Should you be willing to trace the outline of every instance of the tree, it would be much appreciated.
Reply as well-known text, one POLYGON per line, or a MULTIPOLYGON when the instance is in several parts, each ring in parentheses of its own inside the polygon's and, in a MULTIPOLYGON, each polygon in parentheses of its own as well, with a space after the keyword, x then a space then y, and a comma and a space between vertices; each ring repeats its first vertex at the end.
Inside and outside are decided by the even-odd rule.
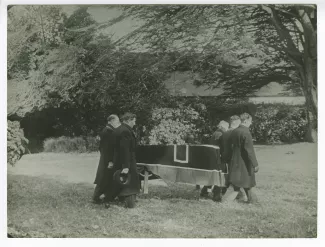
MULTIPOLYGON (((27 15, 15 15, 11 13, 11 35, 7 40, 11 45, 18 41, 20 25, 31 23, 30 32, 34 34, 33 39, 29 39, 21 46, 12 46, 12 68, 20 68, 8 71, 12 79, 8 81, 9 94, 8 111, 8 119, 21 120, 28 136, 41 138, 60 135, 87 135, 92 132, 98 132, 106 122, 106 117, 112 113, 120 114, 130 110, 138 114, 139 123, 145 122, 150 110, 158 104, 162 105, 168 95, 163 83, 169 68, 169 57, 154 56, 146 53, 139 54, 131 52, 127 49, 116 48, 110 38, 97 34, 98 27, 87 11, 87 7, 79 7, 70 17, 62 16, 60 31, 57 35, 60 39, 60 43, 53 45, 50 38, 54 35, 43 36, 42 25, 35 21, 30 16, 34 8, 23 8, 27 15), (21 69, 24 64, 25 71, 21 69), (22 53, 26 59, 22 59, 22 53), (105 57, 100 58, 103 53, 105 57)), ((18 7, 10 10, 19 11, 18 7)), ((41 6, 39 10, 43 13, 41 6)))
POLYGON ((317 121, 317 83, 316 78, 317 70, 316 7, 311 5, 203 5, 183 5, 161 6, 131 6, 123 7, 126 12, 135 18, 141 19, 144 23, 141 27, 121 39, 116 43, 133 43, 136 38, 138 43, 147 43, 151 49, 164 52, 177 50, 183 53, 175 61, 180 62, 184 58, 191 58, 188 69, 199 73, 202 77, 195 83, 215 86, 223 86, 228 95, 242 96, 253 92, 272 81, 276 81, 285 84, 291 88, 303 91, 306 99, 306 105, 310 129, 308 138, 309 142, 314 139, 311 133, 317 121))
MULTIPOLYGON (((299 76, 300 81, 300 85, 303 90, 306 99, 307 117, 309 124, 309 135, 308 140, 311 141, 316 138, 312 133, 316 126, 317 122, 317 37, 317 20, 316 5, 260 5, 253 16, 260 22, 263 22, 266 18, 276 31, 281 42, 278 42, 274 47, 280 52, 284 53, 286 59, 294 65, 295 69, 299 76)), ((270 41, 270 35, 264 35, 261 32, 263 38, 268 41, 270 41)), ((275 45, 273 41, 270 45, 275 45)))
POLYGON ((56 47, 62 43, 63 25, 64 14, 60 6, 17 6, 8 11, 8 79, 17 78, 22 79, 28 75, 30 69, 37 67, 40 61, 39 56, 43 55, 45 51, 52 47, 56 47))

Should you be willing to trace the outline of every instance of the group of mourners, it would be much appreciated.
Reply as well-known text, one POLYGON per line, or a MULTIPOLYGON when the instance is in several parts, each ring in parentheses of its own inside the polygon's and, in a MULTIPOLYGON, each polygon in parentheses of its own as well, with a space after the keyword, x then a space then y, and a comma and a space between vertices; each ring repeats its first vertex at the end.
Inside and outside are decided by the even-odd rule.
MULTIPOLYGON (((235 115, 230 117, 229 123, 225 121, 221 121, 218 126, 218 128, 213 134, 209 144, 219 146, 221 159, 221 170, 228 171, 228 175, 226 177, 226 187, 222 187, 214 186, 212 190, 213 195, 212 199, 217 202, 221 202, 223 195, 228 194, 227 198, 240 199, 244 196, 248 199, 244 202, 253 203, 257 201, 256 196, 252 189, 252 188, 256 186, 255 173, 258 172, 259 168, 254 149, 252 136, 249 130, 249 128, 252 123, 252 119, 251 115, 247 113, 244 113, 239 116, 235 115), (229 190, 229 186, 233 186, 233 191, 229 190), (241 187, 245 194, 240 191, 241 187)), ((212 186, 204 186, 201 191, 200 196, 203 197, 208 197, 208 190, 212 186)))
POLYGON ((93 198, 93 203, 105 203, 105 207, 109 207, 111 202, 118 198, 119 201, 125 203, 125 206, 131 208, 135 206, 136 196, 140 191, 140 181, 137 169, 135 151, 136 153, 136 136, 133 131, 136 121, 136 115, 131 113, 125 113, 121 118, 121 122, 117 115, 109 115, 107 125, 100 134, 100 143, 99 147, 100 151, 100 159, 96 175, 95 182, 96 186, 94 191, 93 198), (99 199, 103 194, 105 195, 104 200, 99 199))
MULTIPOLYGON (((100 134, 100 159, 95 180, 96 187, 93 196, 93 203, 104 203, 107 209, 113 201, 123 202, 126 207, 130 208, 134 207, 137 200, 136 196, 140 191, 141 183, 137 169, 136 158, 136 136, 132 129, 136 123, 136 115, 131 113, 125 113, 121 118, 121 123, 118 115, 110 115, 107 120, 107 125, 100 134), (104 200, 100 199, 104 193, 104 200)), ((239 116, 236 115, 231 117, 229 123, 225 121, 220 122, 217 129, 211 137, 210 144, 219 146, 221 163, 224 171, 228 167, 228 174, 226 183, 226 187, 222 187, 214 186, 212 190, 213 195, 212 199, 217 202, 221 202, 224 195, 231 193, 230 198, 237 198, 241 195, 240 191, 241 187, 245 193, 247 198, 246 202, 251 203, 256 201, 256 197, 251 188, 256 186, 255 175, 259 168, 254 150, 252 137, 249 128, 252 123, 252 118, 248 113, 244 113, 239 116), (229 190, 230 184, 233 188, 233 191, 229 190)), ((208 197, 208 190, 213 186, 204 186, 200 192, 201 197, 208 197)))

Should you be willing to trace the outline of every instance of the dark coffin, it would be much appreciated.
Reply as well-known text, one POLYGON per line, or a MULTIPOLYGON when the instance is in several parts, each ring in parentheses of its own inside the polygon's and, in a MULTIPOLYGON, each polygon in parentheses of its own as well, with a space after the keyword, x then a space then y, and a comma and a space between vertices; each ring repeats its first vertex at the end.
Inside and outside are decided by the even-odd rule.
POLYGON ((160 177, 165 180, 176 182, 191 183, 195 184, 224 186, 225 177, 227 173, 227 168, 222 166, 220 158, 220 151, 219 147, 211 145, 169 145, 165 146, 155 145, 145 145, 137 147, 136 154, 137 162, 139 170, 142 174, 144 169, 148 170, 152 175, 150 179, 160 177))

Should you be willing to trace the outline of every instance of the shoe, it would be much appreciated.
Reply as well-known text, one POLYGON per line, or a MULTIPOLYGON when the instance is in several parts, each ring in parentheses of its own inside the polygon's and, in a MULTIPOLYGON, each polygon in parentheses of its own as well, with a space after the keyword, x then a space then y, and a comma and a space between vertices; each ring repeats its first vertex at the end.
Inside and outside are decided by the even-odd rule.
POLYGON ((247 200, 247 198, 245 194, 241 191, 239 191, 239 192, 235 199, 238 200, 243 200, 243 201, 247 200))
POLYGON ((201 193, 200 196, 202 198, 209 199, 209 194, 207 193, 201 193))
POLYGON ((128 208, 134 208, 135 206, 135 195, 129 195, 131 196, 126 196, 125 199, 125 207, 128 208))
POLYGON ((99 199, 93 199, 92 202, 94 204, 100 204, 103 202, 99 199))
POLYGON ((215 202, 221 202, 222 200, 222 198, 217 196, 215 198, 215 196, 211 199, 215 202))

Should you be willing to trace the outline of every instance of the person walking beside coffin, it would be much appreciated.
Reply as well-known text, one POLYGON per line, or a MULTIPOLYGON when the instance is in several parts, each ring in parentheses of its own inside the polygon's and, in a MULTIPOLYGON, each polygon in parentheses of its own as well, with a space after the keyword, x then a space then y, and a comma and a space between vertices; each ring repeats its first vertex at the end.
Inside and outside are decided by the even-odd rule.
MULTIPOLYGON (((223 134, 220 138, 220 149, 221 157, 222 169, 224 173, 229 172, 229 169, 227 169, 227 165, 229 168, 231 157, 231 150, 232 150, 230 138, 233 130, 237 128, 241 124, 240 117, 236 115, 234 115, 230 117, 229 121, 230 125, 229 129, 225 132, 223 134)), ((226 187, 222 188, 221 188, 217 186, 214 187, 214 195, 216 195, 217 196, 213 199, 220 201, 222 197, 222 195, 226 193, 227 189, 229 186, 229 177, 226 182, 226 187)))
POLYGON ((113 167, 113 163, 115 146, 115 129, 120 126, 120 122, 117 115, 110 115, 107 119, 108 124, 102 131, 100 134, 100 145, 99 143, 100 158, 94 183, 96 185, 93 196, 93 203, 101 203, 100 197, 103 193, 106 197, 108 187, 109 187, 113 177, 111 171, 113 167))
POLYGON ((231 142, 230 138, 232 133, 234 129, 238 128, 241 123, 240 117, 236 115, 232 115, 229 120, 230 124, 229 129, 222 135, 221 142, 221 156, 222 162, 229 165, 230 164, 231 156, 231 151, 232 149, 231 142))
MULTIPOLYGON (((218 125, 218 127, 216 131, 213 134, 210 140, 209 144, 219 146, 220 150, 220 156, 222 152, 221 149, 221 145, 222 135, 227 131, 229 127, 229 123, 225 121, 222 120, 218 125)), ((206 198, 208 197, 208 189, 213 187, 211 186, 204 186, 201 191, 200 196, 206 198)), ((213 199, 216 201, 220 201, 218 197, 218 196, 213 193, 213 199)))
POLYGON ((217 129, 212 135, 211 140, 210 138, 209 144, 219 146, 220 148, 221 142, 221 138, 223 134, 227 131, 229 127, 229 123, 223 120, 219 122, 217 129))
POLYGON ((255 173, 258 172, 259 168, 254 149, 252 137, 249 128, 252 123, 252 117, 248 113, 244 113, 240 115, 241 124, 237 129, 233 130, 230 138, 231 146, 232 146, 230 163, 229 172, 229 183, 233 185, 235 192, 239 192, 240 188, 244 188, 247 196, 247 202, 249 203, 256 202, 256 196, 252 193, 252 188, 256 186, 255 173))
POLYGON ((124 198, 125 203, 126 207, 131 208, 135 207, 136 194, 140 194, 140 190, 139 175, 137 170, 136 161, 136 138, 135 134, 132 129, 136 122, 136 115, 129 113, 125 113, 121 118, 122 123, 120 127, 116 130, 116 149, 114 159, 114 188, 111 190, 110 199, 112 202, 118 195, 119 199, 124 198), (122 185, 119 180, 123 176, 127 176, 128 183, 122 185))

